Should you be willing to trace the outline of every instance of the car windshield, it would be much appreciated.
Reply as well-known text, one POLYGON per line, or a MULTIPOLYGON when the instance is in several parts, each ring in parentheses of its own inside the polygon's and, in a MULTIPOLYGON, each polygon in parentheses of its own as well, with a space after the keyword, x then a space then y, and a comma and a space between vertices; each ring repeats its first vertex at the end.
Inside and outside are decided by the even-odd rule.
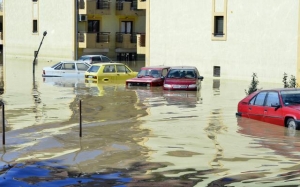
POLYGON ((101 66, 92 66, 86 71, 89 72, 98 72, 98 71, 100 67, 101 66))
POLYGON ((138 78, 139 76, 139 78, 148 76, 152 77, 157 78, 161 76, 161 70, 149 69, 142 69, 144 70, 140 70, 137 76, 138 78))
POLYGON ((281 91, 281 94, 282 100, 285 106, 290 105, 296 105, 300 104, 300 90, 287 90, 285 91, 281 91))
POLYGON ((196 74, 194 70, 192 69, 174 69, 170 70, 167 76, 169 78, 192 78, 192 79, 196 78, 196 74))
POLYGON ((54 68, 62 62, 59 62, 54 65, 50 67, 53 68, 54 68))

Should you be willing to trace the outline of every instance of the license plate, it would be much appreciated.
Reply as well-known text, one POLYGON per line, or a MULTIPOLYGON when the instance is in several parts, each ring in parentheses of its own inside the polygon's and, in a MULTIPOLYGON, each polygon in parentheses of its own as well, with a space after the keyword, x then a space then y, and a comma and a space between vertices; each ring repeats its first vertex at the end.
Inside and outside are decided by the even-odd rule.
POLYGON ((187 88, 187 86, 183 85, 174 85, 173 88, 187 88))
POLYGON ((90 75, 89 77, 88 75, 88 78, 92 78, 94 77, 90 75))

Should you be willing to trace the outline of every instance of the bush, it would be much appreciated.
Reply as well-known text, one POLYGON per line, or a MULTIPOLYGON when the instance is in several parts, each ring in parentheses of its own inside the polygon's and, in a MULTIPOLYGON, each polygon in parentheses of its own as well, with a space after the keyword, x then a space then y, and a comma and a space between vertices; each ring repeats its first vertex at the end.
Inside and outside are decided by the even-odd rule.
POLYGON ((290 76, 290 78, 289 82, 287 82, 288 76, 285 72, 284 74, 283 80, 284 86, 284 88, 294 88, 298 87, 298 85, 296 81, 296 77, 293 75, 290 76))
POLYGON ((246 95, 249 95, 257 90, 257 87, 259 83, 259 81, 258 81, 256 73, 253 73, 252 76, 252 80, 248 89, 248 90, 249 91, 245 90, 246 95))

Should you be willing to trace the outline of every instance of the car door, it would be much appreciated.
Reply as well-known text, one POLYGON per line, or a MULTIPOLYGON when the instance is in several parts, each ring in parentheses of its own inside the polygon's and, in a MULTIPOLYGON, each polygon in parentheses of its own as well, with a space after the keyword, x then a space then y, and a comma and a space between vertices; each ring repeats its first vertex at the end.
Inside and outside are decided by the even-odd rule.
POLYGON ((126 80, 132 77, 130 69, 127 68, 126 65, 116 65, 117 74, 116 79, 119 80, 126 80))
POLYGON ((264 109, 264 117, 263 117, 265 122, 280 125, 284 125, 284 119, 282 113, 282 107, 278 107, 281 106, 280 103, 278 92, 273 91, 269 91, 267 95, 264 109))
POLYGON ((263 121, 264 111, 265 107, 264 104, 267 93, 268 92, 259 92, 250 102, 248 108, 248 117, 252 119, 263 121))
POLYGON ((60 71, 60 75, 63 77, 72 77, 77 76, 77 72, 76 67, 74 62, 65 62, 67 63, 63 63, 60 71))
POLYGON ((80 76, 84 76, 84 75, 86 71, 89 67, 86 63, 76 63, 77 75, 80 76))
POLYGON ((114 64, 110 65, 104 65, 102 69, 103 69, 103 72, 100 72, 99 77, 98 75, 98 79, 99 79, 105 82, 109 81, 113 81, 117 80, 117 75, 116 68, 114 64))

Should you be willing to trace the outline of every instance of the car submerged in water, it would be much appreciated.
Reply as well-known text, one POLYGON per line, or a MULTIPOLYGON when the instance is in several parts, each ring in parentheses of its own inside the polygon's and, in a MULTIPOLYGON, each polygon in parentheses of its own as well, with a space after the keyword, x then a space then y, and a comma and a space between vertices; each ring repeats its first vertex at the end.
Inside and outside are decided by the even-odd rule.
POLYGON ((197 91, 200 89, 201 85, 201 81, 203 81, 204 77, 199 75, 200 74, 197 68, 193 66, 173 66, 175 67, 171 67, 166 76, 164 81, 163 88, 165 90, 180 90, 193 91, 197 91))
POLYGON ((127 66, 125 64, 119 63, 99 63, 97 64, 92 64, 92 65, 85 73, 85 82, 88 83, 88 82, 93 83, 114 81, 122 81, 125 83, 126 80, 130 78, 136 77, 138 73, 132 70, 127 66))
POLYGON ((150 66, 146 67, 142 67, 136 77, 129 79, 126 80, 126 85, 127 87, 136 86, 145 86, 149 87, 158 86, 162 86, 164 81, 165 76, 166 76, 168 71, 170 67, 166 66, 150 66))
POLYGON ((254 92, 247 96, 238 103, 236 116, 240 116, 269 123, 286 127, 292 130, 300 130, 300 89, 294 88, 280 88, 278 89, 268 89, 270 90, 265 89, 254 92))
POLYGON ((42 77, 81 77, 83 78, 86 71, 91 65, 90 64, 83 61, 62 61, 50 67, 45 67, 43 68, 42 77))

